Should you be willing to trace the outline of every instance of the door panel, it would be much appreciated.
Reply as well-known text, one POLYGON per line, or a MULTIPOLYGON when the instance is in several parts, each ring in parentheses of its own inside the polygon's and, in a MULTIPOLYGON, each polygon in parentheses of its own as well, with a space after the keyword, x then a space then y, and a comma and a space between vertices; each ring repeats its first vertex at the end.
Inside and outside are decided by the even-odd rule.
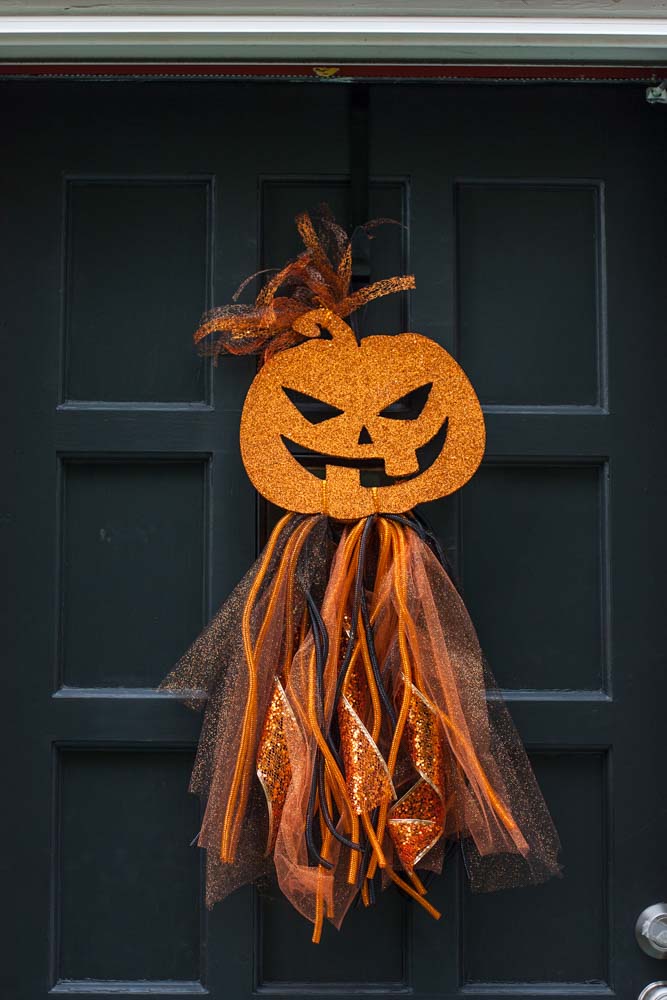
MULTIPOLYGON (((520 905, 513 904, 505 892, 485 896, 466 894, 462 914, 464 931, 462 981, 469 990, 478 990, 488 983, 553 983, 598 985, 596 993, 605 993, 604 983, 609 981, 606 883, 608 875, 608 857, 604 837, 607 821, 606 809, 607 753, 603 751, 567 751, 531 753, 530 757, 541 788, 550 806, 561 838, 567 877, 542 887, 526 889, 520 905), (506 924, 510 907, 512 924, 506 924)), ((522 996, 526 990, 516 990, 522 996)))
POLYGON ((604 337, 602 291, 602 184, 565 179, 539 181, 526 178, 486 180, 470 177, 454 183, 457 267, 458 335, 461 358, 485 405, 553 407, 599 405, 601 401, 601 353, 604 337), (504 344, 505 350, 489 364, 489 342, 504 344))
POLYGON ((190 831, 197 821, 197 807, 193 799, 187 809, 174 811, 174 800, 187 781, 194 755, 187 750, 79 748, 68 747, 58 753, 60 833, 60 891, 58 973, 63 980, 133 981, 150 979, 198 982, 201 974, 201 947, 198 893, 199 871, 195 852, 188 850, 190 831), (163 832, 166 826, 179 828, 179 837, 162 846, 163 832), (151 947, 140 947, 149 927, 151 947))
POLYGON ((161 665, 176 649, 186 646, 205 624, 204 582, 205 578, 207 462, 200 460, 103 460, 98 457, 85 460, 68 458, 61 463, 62 499, 60 689, 155 688, 162 678, 161 665), (165 544, 171 536, 179 539, 177 548, 165 544))
POLYGON ((257 501, 240 464, 237 424, 255 359, 223 358, 216 368, 195 355, 189 338, 203 309, 226 301, 242 279, 299 251, 293 215, 326 199, 343 221, 351 212, 348 89, 344 84, 39 82, 3 84, 2 128, 12 141, 2 162, 3 272, 12 276, 2 321, 19 425, 5 453, 16 460, 16 513, 3 522, 18 543, 10 619, 17 628, 6 669, 17 695, 7 700, 8 790, 18 812, 5 831, 15 903, 12 997, 130 995, 291 996, 411 995, 418 998, 635 996, 661 969, 637 950, 632 931, 639 910, 663 896, 659 848, 667 833, 659 792, 658 762, 666 679, 662 631, 665 420, 660 401, 665 375, 663 250, 665 133, 662 111, 644 105, 641 87, 375 85, 370 89, 369 215, 395 218, 370 244, 371 278, 415 271, 417 290, 370 304, 357 318, 360 334, 414 330, 433 337, 461 358, 484 402, 489 444, 481 471, 463 491, 424 510, 453 558, 481 641, 526 744, 563 841, 565 878, 531 890, 472 896, 456 856, 431 891, 444 917, 436 924, 388 889, 373 912, 353 911, 339 934, 329 928, 320 947, 310 945, 310 928, 275 891, 242 890, 208 913, 203 909, 200 857, 188 844, 198 829, 199 806, 185 791, 200 718, 154 688, 248 567, 278 512, 257 501))
POLYGON ((203 402, 207 396, 204 376, 206 371, 181 335, 183 325, 195 326, 210 285, 210 243, 213 233, 213 178, 129 178, 68 177, 65 190, 66 240, 64 347, 64 400, 172 402, 203 402), (91 350, 91 335, 94 331, 95 350, 91 350), (148 329, 158 336, 145 336, 148 329))
POLYGON ((461 498, 462 576, 469 599, 469 608, 485 651, 503 688, 536 691, 578 690, 596 692, 607 689, 606 636, 607 597, 605 583, 606 533, 606 464, 502 461, 488 459, 461 498), (545 593, 558 596, 545 601, 545 593))

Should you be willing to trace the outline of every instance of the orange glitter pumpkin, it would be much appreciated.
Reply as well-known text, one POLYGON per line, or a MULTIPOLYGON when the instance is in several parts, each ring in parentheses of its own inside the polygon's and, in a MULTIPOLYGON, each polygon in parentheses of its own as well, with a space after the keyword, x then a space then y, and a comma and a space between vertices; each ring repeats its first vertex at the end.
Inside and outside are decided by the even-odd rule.
POLYGON ((260 371, 250 387, 243 410, 240 433, 242 457, 250 479, 261 494, 280 507, 300 513, 326 513, 335 518, 350 521, 376 512, 403 513, 417 504, 450 494, 463 485, 476 471, 484 452, 485 434, 482 410, 472 386, 457 362, 435 342, 414 332, 391 336, 370 336, 358 342, 350 326, 327 309, 320 309, 304 315, 295 324, 297 331, 316 338, 274 356, 260 371), (385 485, 362 486, 362 471, 372 466, 385 485), (314 455, 325 467, 323 479, 311 470, 314 455), (330 339, 319 338, 320 328, 330 333, 330 339), (421 454, 430 452, 422 463, 421 454))

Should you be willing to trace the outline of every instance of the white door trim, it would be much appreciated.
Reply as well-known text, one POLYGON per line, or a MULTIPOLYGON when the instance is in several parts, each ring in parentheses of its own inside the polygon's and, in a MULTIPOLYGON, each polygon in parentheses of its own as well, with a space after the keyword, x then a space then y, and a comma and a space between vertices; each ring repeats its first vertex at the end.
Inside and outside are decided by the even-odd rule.
POLYGON ((316 60, 401 61, 418 59, 443 61, 508 60, 531 61, 554 60, 594 62, 667 61, 667 11, 665 17, 583 17, 321 16, 131 15, 0 16, 0 60, 132 59, 210 59, 245 61, 316 60))

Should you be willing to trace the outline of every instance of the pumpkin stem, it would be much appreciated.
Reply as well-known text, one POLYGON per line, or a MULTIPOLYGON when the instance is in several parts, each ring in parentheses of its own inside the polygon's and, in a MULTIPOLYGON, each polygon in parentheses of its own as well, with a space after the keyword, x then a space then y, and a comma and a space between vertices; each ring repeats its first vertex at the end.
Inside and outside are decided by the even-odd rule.
POLYGON ((327 330, 337 342, 347 342, 349 346, 359 346, 357 338, 353 330, 342 318, 326 308, 319 308, 306 313, 294 321, 293 329, 303 336, 310 338, 316 338, 320 337, 323 329, 327 330))

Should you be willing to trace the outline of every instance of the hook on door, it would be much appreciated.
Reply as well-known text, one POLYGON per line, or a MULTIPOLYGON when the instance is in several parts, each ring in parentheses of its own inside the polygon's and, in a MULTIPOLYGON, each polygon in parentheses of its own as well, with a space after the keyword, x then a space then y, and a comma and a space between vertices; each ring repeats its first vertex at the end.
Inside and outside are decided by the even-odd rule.
POLYGON ((661 83, 655 86, 649 86, 646 90, 646 99, 649 104, 667 104, 667 80, 663 80, 661 83))

